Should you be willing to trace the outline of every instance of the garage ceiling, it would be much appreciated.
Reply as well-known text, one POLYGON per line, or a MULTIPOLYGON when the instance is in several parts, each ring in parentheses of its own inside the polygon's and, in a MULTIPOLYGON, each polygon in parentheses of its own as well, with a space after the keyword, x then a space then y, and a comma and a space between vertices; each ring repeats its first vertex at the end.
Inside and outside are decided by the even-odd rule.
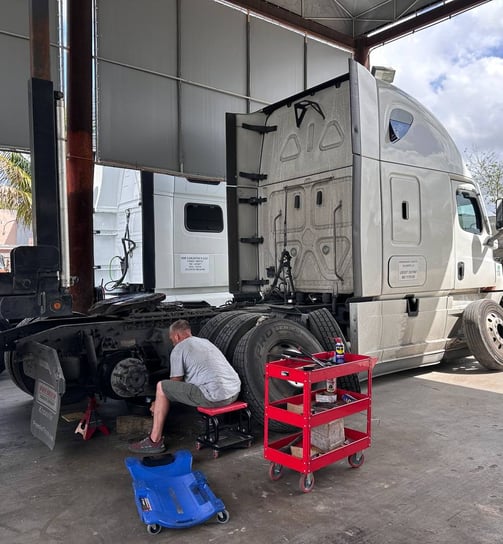
POLYGON ((362 50, 367 52, 371 48, 447 18, 487 2, 487 0, 452 0, 432 2, 427 0, 275 0, 271 1, 261 0, 231 0, 229 3, 242 7, 284 23, 315 34, 329 41, 349 48, 355 51, 362 50))

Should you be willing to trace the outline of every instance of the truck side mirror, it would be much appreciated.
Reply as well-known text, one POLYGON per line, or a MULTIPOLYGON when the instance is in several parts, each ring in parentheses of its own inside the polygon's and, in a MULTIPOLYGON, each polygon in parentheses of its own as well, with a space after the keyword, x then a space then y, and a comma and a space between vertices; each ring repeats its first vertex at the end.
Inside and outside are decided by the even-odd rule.
POLYGON ((500 231, 503 227, 503 199, 497 199, 496 202, 496 229, 500 231))

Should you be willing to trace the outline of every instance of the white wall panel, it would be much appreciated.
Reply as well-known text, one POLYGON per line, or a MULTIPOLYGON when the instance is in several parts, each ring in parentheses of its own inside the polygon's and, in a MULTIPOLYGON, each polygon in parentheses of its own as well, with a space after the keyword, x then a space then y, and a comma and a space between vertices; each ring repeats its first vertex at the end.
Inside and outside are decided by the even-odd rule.
POLYGON ((273 102, 288 96, 303 89, 304 79, 304 36, 258 18, 252 17, 250 25, 250 57, 251 91, 252 97, 273 102))
POLYGON ((0 20, 0 30, 3 31, 21 35, 25 37, 29 36, 29 0, 0 0, 0 12, 2 16, 0 20))
POLYGON ((29 41, 15 38, 0 34, 0 74, 9 74, 9 77, 2 77, 0 88, 0 147, 29 148, 28 91, 28 81, 30 77, 30 60, 29 41), (13 57, 16 61, 12 61, 13 57))
POLYGON ((97 0, 98 55, 100 59, 109 60, 169 75, 176 76, 177 68, 177 23, 176 0, 97 0))
MULTIPOLYGON (((306 77, 304 73, 304 36, 251 15, 247 34, 248 16, 242 11, 208 0, 96 0, 97 26, 98 143, 97 156, 100 161, 127 165, 218 177, 225 175, 225 112, 246 112, 248 81, 250 86, 248 108, 254 110, 303 89, 304 77, 311 86, 346 70, 346 53, 308 38, 306 77)), ((7 74, 0 86, 0 147, 29 148, 28 82, 30 77, 29 0, 0 0, 0 73, 7 74)), ((58 53, 58 0, 49 0, 50 14, 51 68, 55 89, 60 89, 58 53)))
POLYGON ((100 159, 111 160, 127 165, 144 166, 160 169, 172 169, 177 166, 178 147, 177 142, 177 84, 174 80, 108 63, 101 63, 99 78, 100 95, 98 108, 99 126, 98 135, 99 155, 100 159))
POLYGON ((311 87, 348 72, 348 59, 352 57, 349 52, 339 49, 313 39, 308 38, 307 43, 307 88, 311 87))
POLYGON ((190 85, 183 85, 181 92, 182 99, 181 104, 182 134, 184 165, 184 171, 191 174, 199 174, 225 178, 225 112, 246 112, 246 100, 190 85))
POLYGON ((196 82, 213 87, 244 95, 246 94, 246 17, 244 13, 213 2, 201 2, 201 0, 184 0, 181 4, 181 77, 185 80, 196 82))
MULTIPOLYGON (((8 147, 28 150, 30 146, 29 136, 28 95, 28 82, 31 76, 30 71, 29 12, 29 0, 0 0, 0 72, 2 76, 0 86, 0 148, 8 147)), ((55 89, 60 89, 59 77, 58 48, 58 21, 57 0, 49 0, 49 6, 51 51, 51 76, 53 80, 55 89)))
MULTIPOLYGON (((269 103, 303 90, 305 78, 305 40, 304 35, 211 0, 96 0, 98 31, 98 160, 102 162, 219 178, 225 177, 225 113, 258 109, 269 103)), ((347 54, 314 42, 308 43, 307 76, 312 82, 333 77, 334 67, 342 56, 345 66, 347 54)))

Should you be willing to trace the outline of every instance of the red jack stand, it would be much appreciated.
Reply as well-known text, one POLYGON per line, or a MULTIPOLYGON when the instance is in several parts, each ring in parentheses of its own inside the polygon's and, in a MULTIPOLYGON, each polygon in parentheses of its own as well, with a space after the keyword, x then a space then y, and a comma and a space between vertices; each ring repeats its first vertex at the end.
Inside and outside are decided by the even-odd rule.
POLYGON ((89 440, 97 429, 101 431, 104 435, 108 436, 110 432, 107 426, 101 420, 96 409, 97 404, 94 395, 90 397, 86 411, 83 418, 80 421, 75 431, 75 434, 81 434, 84 440, 89 440))

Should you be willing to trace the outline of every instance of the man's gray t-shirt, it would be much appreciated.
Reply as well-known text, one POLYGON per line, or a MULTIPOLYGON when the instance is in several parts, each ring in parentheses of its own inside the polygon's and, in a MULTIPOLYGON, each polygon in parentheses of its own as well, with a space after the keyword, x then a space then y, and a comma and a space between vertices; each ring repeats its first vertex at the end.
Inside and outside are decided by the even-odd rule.
POLYGON ((220 350, 207 339, 192 336, 183 340, 173 348, 170 358, 170 374, 171 378, 184 376, 185 381, 199 387, 207 399, 213 403, 227 399, 240 392, 241 383, 238 375, 227 360, 220 350))

